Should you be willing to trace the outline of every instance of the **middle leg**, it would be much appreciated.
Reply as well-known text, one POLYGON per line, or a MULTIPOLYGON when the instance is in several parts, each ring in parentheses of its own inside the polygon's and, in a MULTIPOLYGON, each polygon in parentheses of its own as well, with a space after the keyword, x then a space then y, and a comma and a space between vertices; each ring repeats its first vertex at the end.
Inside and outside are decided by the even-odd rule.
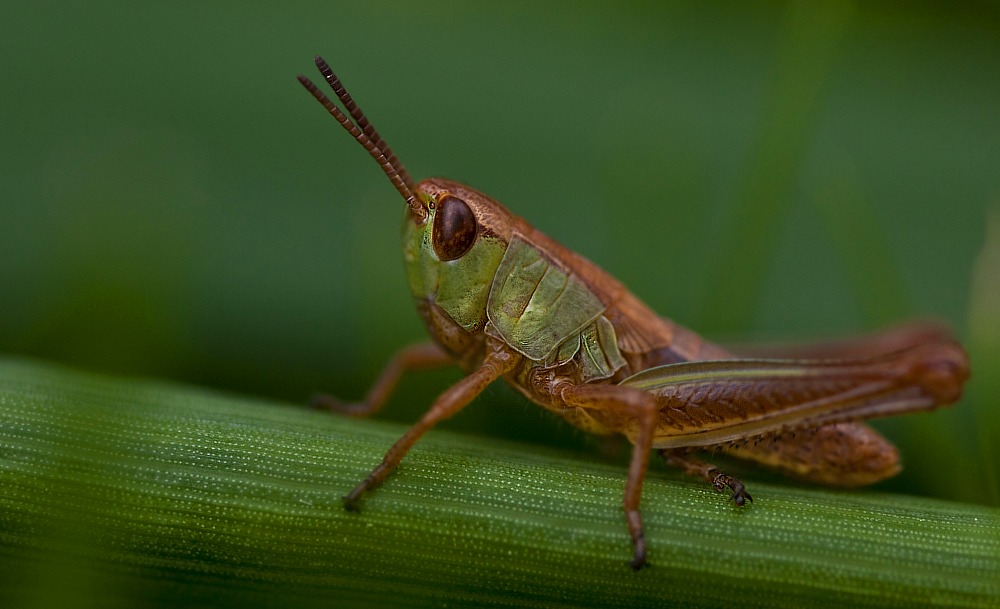
POLYGON ((656 422, 657 404, 652 395, 637 389, 612 385, 567 385, 561 386, 556 394, 565 405, 600 411, 602 420, 614 421, 619 429, 629 437, 634 445, 622 504, 626 515, 627 525, 633 544, 634 553, 630 566, 639 571, 646 563, 646 551, 643 522, 639 507, 644 479, 647 471, 656 422))

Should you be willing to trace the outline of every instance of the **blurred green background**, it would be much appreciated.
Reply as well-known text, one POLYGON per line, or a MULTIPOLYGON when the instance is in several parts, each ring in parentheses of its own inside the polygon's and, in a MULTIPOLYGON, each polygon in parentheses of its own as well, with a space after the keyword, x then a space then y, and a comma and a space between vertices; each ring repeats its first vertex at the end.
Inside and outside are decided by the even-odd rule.
MULTIPOLYGON (((32 356, 98 371, 165 378, 301 403, 317 389, 358 398, 398 346, 425 338, 406 289, 397 240, 403 204, 372 161, 295 82, 297 72, 316 78, 312 55, 324 55, 414 176, 453 177, 489 193, 547 233, 602 265, 657 310, 713 339, 802 339, 858 333, 917 316, 949 321, 971 349, 975 376, 963 403, 949 411, 888 421, 880 427, 901 445, 908 469, 885 488, 981 503, 998 503, 996 475, 1000 348, 1000 10, 995 3, 618 3, 480 3, 367 1, 294 3, 22 2, 6 7, 0 30, 0 147, 0 353, 32 356)), ((497 386, 448 426, 470 432, 581 447, 593 443, 506 389, 497 386)), ((407 379, 383 417, 409 422, 457 373, 451 370, 407 379)))

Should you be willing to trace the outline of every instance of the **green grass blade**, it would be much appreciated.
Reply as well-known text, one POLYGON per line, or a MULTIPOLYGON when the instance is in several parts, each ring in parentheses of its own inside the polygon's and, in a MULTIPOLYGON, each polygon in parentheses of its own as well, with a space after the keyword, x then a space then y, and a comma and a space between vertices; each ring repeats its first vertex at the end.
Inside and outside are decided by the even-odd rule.
POLYGON ((643 500, 652 567, 636 574, 627 567, 630 547, 619 505, 626 473, 619 468, 542 449, 435 431, 419 443, 386 485, 367 499, 362 514, 346 513, 338 498, 360 480, 402 430, 398 425, 344 419, 298 408, 161 383, 100 377, 17 360, 0 362, 0 606, 189 606, 407 606, 794 607, 814 606, 879 607, 925 605, 996 607, 1000 598, 1000 509, 873 493, 842 493, 749 483, 756 501, 747 509, 735 509, 723 496, 657 468, 649 477, 643 500))

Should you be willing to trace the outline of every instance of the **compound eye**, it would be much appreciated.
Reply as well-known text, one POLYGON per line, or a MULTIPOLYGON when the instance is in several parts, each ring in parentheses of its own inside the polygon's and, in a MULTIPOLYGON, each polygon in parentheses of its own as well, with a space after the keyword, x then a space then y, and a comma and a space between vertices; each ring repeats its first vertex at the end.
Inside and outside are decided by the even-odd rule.
POLYGON ((432 236, 434 249, 440 261, 448 261, 460 258, 471 248, 476 239, 478 228, 477 220, 473 212, 466 202, 454 196, 448 195, 437 202, 437 211, 435 215, 432 236))

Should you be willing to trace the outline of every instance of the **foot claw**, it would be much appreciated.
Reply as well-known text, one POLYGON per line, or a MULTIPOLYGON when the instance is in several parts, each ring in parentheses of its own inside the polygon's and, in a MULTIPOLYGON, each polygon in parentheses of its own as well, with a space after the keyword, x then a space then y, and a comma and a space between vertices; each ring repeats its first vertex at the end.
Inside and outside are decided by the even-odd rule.
POLYGON ((308 402, 308 407, 319 410, 328 410, 334 412, 341 412, 345 405, 335 397, 329 394, 319 393, 312 396, 308 402))
POLYGON ((343 402, 334 396, 329 394, 319 393, 311 397, 308 403, 309 407, 314 409, 327 411, 343 415, 357 417, 364 417, 368 415, 372 412, 371 408, 365 403, 347 403, 343 402))
POLYGON ((646 560, 646 551, 644 541, 640 540, 636 545, 633 557, 629 564, 634 571, 638 571, 649 566, 646 560))
POLYGON ((345 510, 356 513, 360 512, 360 501, 362 494, 356 489, 342 498, 345 510))
POLYGON ((727 488, 732 491, 731 498, 735 505, 740 506, 744 506, 747 501, 753 502, 753 500, 750 494, 746 492, 745 486, 737 479, 723 473, 719 473, 714 478, 712 484, 718 491, 723 491, 727 488))

